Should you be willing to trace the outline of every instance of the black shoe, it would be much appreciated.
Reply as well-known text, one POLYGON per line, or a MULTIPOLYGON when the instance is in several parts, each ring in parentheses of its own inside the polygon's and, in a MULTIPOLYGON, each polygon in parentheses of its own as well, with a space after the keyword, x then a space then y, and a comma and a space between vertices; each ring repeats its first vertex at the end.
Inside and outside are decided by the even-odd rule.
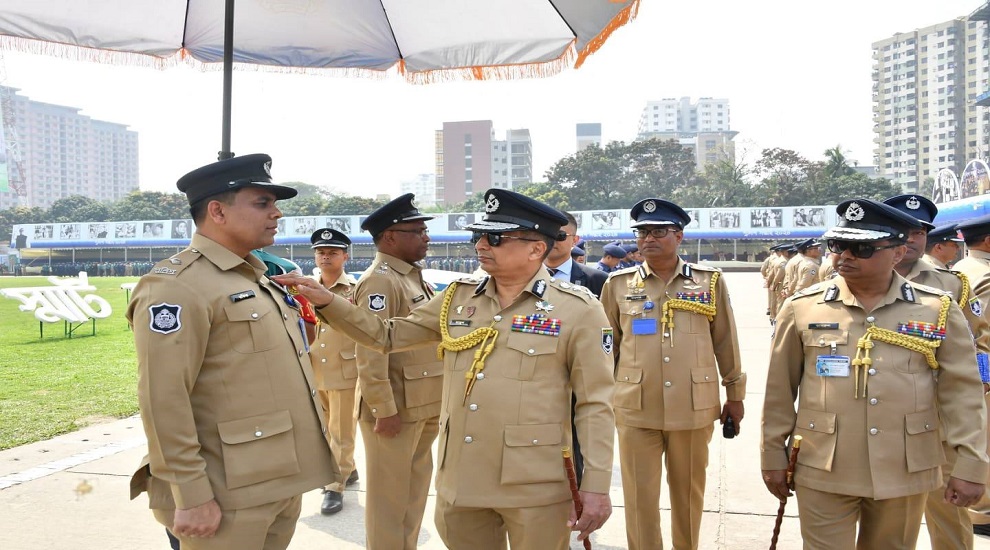
POLYGON ((353 470, 348 477, 345 483, 346 486, 351 486, 359 481, 359 474, 357 470, 353 470))
POLYGON ((973 524, 973 530, 974 534, 985 536, 990 536, 990 524, 973 524))
POLYGON ((334 491, 325 491, 323 502, 321 506, 321 515, 330 515, 335 514, 342 510, 343 506, 343 497, 342 493, 334 491))

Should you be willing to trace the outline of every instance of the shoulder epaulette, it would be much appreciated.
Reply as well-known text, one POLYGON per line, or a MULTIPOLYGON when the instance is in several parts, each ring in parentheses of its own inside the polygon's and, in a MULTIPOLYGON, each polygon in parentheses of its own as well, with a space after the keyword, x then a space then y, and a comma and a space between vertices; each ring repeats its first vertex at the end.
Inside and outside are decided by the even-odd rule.
POLYGON ((792 295, 792 298, 797 298, 810 296, 817 295, 822 293, 831 285, 824 282, 819 282, 810 286, 798 291, 792 295))
POLYGON ((634 273, 640 269, 640 266, 632 266, 610 272, 609 277, 634 273))
POLYGON ((717 272, 721 272, 722 270, 716 266, 704 265, 706 264, 687 263, 691 268, 702 271, 717 272))
POLYGON ((467 276, 469 277, 464 277, 456 279, 455 278, 455 282, 462 284, 471 285, 475 285, 479 284, 482 280, 482 278, 471 276, 467 276))
POLYGON ((555 279, 551 279, 550 286, 554 287, 565 293, 580 297, 587 301, 596 301, 597 299, 591 291, 582 285, 578 285, 568 282, 555 279))
POLYGON ((909 284, 916 289, 924 292, 938 296, 951 296, 951 292, 933 287, 913 282, 909 284))
POLYGON ((155 274, 172 276, 176 276, 198 259, 202 257, 202 253, 195 249, 187 248, 166 259, 160 261, 151 269, 150 273, 155 274))

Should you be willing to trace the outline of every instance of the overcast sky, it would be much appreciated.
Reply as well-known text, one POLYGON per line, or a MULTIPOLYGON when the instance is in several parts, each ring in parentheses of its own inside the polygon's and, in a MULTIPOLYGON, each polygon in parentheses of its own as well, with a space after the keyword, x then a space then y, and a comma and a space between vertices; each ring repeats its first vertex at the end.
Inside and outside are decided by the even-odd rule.
MULTIPOLYGON (((396 77, 383 80, 242 71, 234 73, 232 150, 238 154, 265 152, 273 155, 273 177, 279 181, 303 181, 358 195, 398 194, 399 182, 434 170, 434 132, 444 121, 492 119, 499 140, 509 128, 530 128, 534 151, 534 179, 541 180, 549 166, 575 150, 575 123, 601 122, 604 140, 633 140, 644 102, 671 97, 718 97, 730 100, 731 128, 737 132, 737 159, 751 164, 765 147, 791 148, 811 159, 821 158, 825 149, 841 144, 849 158, 872 164, 871 42, 970 14, 980 1, 850 0, 816 3, 777 0, 682 2, 643 0, 638 18, 622 28, 583 67, 544 79, 411 85, 396 77)), ((6 84, 35 100, 77 107, 93 118, 126 124, 139 133, 141 189, 173 191, 176 179, 189 170, 214 160, 220 147, 221 73, 180 67, 164 70, 100 65, 6 51, 6 84)))

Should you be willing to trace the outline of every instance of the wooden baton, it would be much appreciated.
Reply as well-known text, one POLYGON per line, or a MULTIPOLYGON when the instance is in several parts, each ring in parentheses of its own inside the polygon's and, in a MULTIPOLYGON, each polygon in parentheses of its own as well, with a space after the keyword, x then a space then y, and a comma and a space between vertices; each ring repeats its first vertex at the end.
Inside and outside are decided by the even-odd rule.
MULTIPOLYGON (((795 435, 792 439, 791 450, 788 465, 786 471, 786 482, 788 489, 794 490, 793 480, 796 463, 802 439, 801 435, 795 435)), ((770 550, 776 550, 778 540, 786 504, 786 498, 780 502, 772 535, 770 550)))
MULTIPOLYGON (((574 466, 570 449, 567 447, 563 447, 562 452, 564 467, 568 480, 576 515, 576 520, 581 518, 583 511, 583 504, 580 496, 576 478, 576 472, 574 466)), ((584 538, 583 545, 585 550, 592 550, 590 538, 584 538)))

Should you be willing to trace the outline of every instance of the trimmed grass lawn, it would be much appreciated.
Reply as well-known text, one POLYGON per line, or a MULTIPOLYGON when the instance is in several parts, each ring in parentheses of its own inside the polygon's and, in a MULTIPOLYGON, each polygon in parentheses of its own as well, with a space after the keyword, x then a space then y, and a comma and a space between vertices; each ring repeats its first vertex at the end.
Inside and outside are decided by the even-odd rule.
MULTIPOLYGON (((95 337, 90 324, 80 327, 71 338, 64 336, 63 323, 45 323, 44 338, 40 337, 38 321, 31 312, 19 311, 19 300, 0 297, 0 450, 53 437, 93 423, 130 416, 137 412, 137 371, 133 339, 125 318, 127 293, 119 287, 123 282, 137 282, 138 277, 90 277, 89 282, 97 287, 95 293, 107 300, 114 311, 109 318, 97 320, 95 337)), ((0 288, 51 286, 46 277, 0 277, 0 288)))

